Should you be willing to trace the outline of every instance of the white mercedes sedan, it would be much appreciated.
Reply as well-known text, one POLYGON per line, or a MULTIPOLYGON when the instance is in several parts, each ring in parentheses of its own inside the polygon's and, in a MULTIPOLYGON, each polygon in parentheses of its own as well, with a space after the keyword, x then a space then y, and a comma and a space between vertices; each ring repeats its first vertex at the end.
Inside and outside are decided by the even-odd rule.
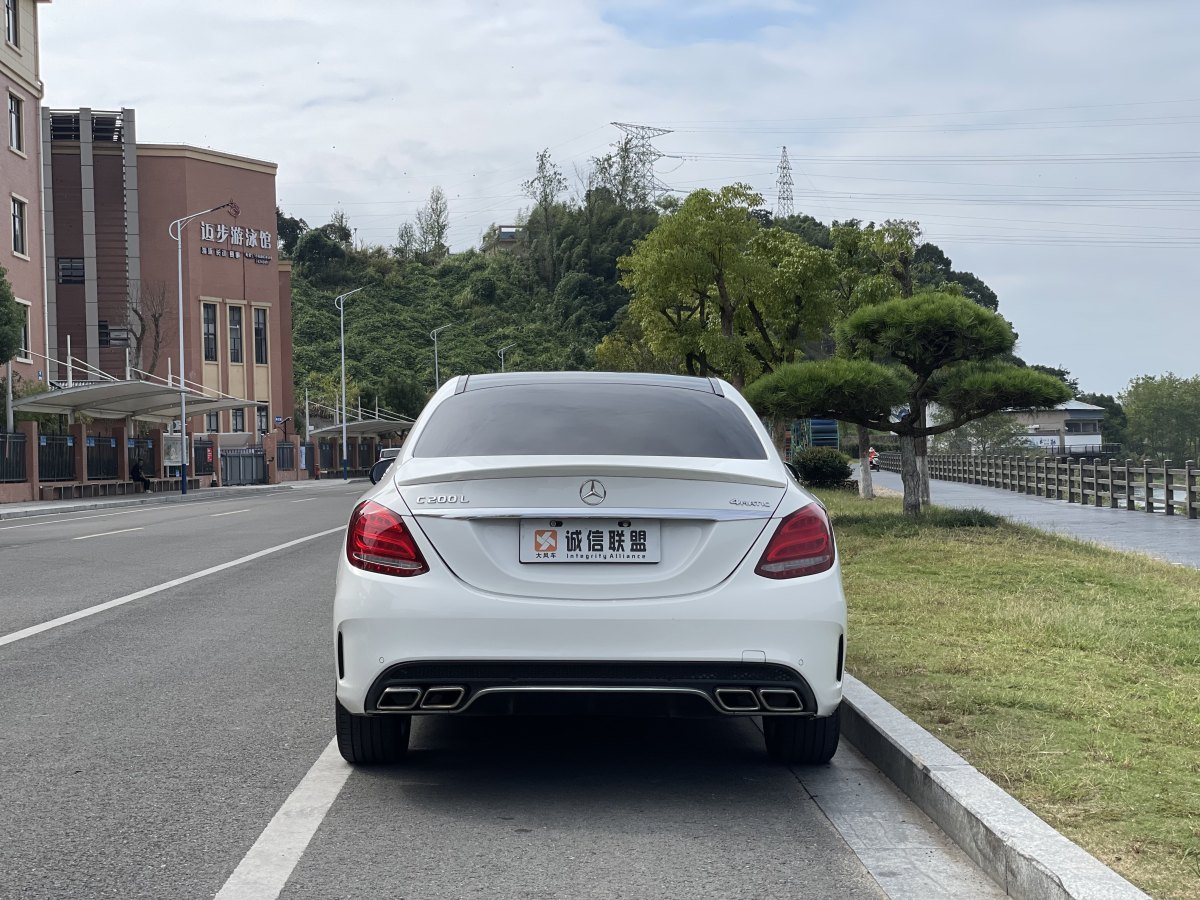
POLYGON ((833 756, 839 740, 846 614, 834 537, 824 508, 797 483, 748 403, 722 380, 658 375, 569 372, 460 376, 444 384, 423 411, 396 461, 353 510, 338 567, 334 611, 337 740, 342 755, 353 764, 391 763, 405 756, 413 715, 567 714, 761 716, 768 756, 783 763, 823 764, 833 756))

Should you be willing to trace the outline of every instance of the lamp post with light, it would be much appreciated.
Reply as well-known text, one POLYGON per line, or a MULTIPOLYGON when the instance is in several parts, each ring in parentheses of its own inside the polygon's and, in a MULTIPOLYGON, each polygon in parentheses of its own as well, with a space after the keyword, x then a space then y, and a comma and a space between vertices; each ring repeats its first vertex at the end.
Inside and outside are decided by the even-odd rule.
POLYGON ((497 350, 497 356, 499 357, 501 364, 501 372, 505 372, 505 355, 506 351, 516 346, 516 342, 502 347, 497 350))
POLYGON ((440 386, 440 379, 438 361, 438 347, 437 349, 438 334, 451 326, 448 324, 439 327, 430 332, 430 336, 434 344, 435 387, 436 391, 440 386))
POLYGON ((180 407, 180 480, 181 494, 187 494, 188 448, 187 444, 186 407, 186 380, 184 324, 184 303, 182 265, 182 233, 187 224, 194 219, 222 209, 229 209, 232 216, 237 217, 241 212, 235 201, 231 200, 216 207, 182 217, 171 222, 168 228, 169 236, 177 242, 178 310, 179 371, 180 407))
POLYGON ((339 326, 341 349, 341 381, 342 461, 343 479, 348 482, 347 431, 346 410, 347 410, 346 395, 345 354, 344 321, 344 303, 345 299, 364 288, 360 287, 345 293, 335 298, 334 302, 339 312, 339 326))

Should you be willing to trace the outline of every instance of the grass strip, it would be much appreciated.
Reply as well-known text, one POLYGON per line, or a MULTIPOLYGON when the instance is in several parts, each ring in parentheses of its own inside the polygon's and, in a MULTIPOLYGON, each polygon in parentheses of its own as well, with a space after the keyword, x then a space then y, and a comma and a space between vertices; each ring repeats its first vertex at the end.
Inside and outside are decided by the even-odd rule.
POLYGON ((837 533, 849 610, 848 664, 853 673, 949 745, 1056 828, 1157 898, 1200 898, 1200 571, 1110 550, 1015 525, 979 510, 932 509, 917 522, 904 518, 898 498, 866 501, 847 491, 821 491, 837 533))

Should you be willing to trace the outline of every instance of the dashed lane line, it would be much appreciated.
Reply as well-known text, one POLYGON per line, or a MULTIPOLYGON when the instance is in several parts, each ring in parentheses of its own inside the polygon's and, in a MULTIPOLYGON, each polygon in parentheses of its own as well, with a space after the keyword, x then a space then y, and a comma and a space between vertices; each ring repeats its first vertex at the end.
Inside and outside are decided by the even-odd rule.
POLYGON ((238 510, 228 511, 214 514, 210 514, 210 517, 219 517, 233 515, 249 511, 249 508, 244 508, 238 510))
POLYGON ((352 767, 342 759, 338 751, 335 739, 331 740, 315 763, 280 808, 217 894, 213 900, 276 900, 283 889, 316 831, 339 794, 352 771, 352 767))
POLYGON ((345 526, 338 526, 272 547, 181 577, 32 626, 0 637, 0 647, 22 640, 67 624, 131 602, 205 577, 298 545, 343 531, 345 526))
POLYGON ((87 535, 79 536, 72 539, 77 541, 119 534, 127 533, 137 531, 144 530, 144 527, 134 527, 87 535))

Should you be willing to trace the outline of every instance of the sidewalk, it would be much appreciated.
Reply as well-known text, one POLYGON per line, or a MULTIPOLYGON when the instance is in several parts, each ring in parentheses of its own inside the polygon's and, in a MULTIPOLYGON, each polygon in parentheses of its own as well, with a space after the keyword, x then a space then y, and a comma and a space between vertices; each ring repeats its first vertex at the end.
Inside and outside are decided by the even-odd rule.
MULTIPOLYGON (((932 503, 953 508, 977 507, 1039 529, 1121 550, 1140 553, 1179 565, 1200 568, 1200 521, 1143 512, 1085 506, 992 488, 933 479, 930 487, 932 503)), ((877 471, 872 478, 877 485, 899 491, 902 487, 899 474, 877 471)))

